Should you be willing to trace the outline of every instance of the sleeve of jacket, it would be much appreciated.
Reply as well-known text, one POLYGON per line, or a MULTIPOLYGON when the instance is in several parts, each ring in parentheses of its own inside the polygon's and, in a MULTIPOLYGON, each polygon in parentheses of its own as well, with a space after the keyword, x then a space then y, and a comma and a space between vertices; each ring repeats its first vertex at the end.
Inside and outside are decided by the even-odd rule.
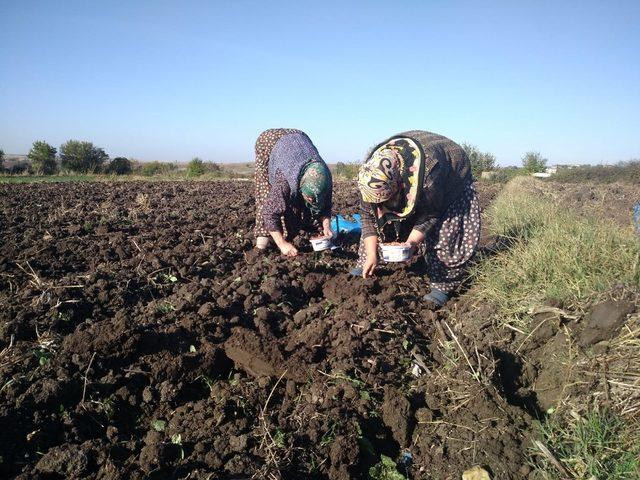
POLYGON ((361 199, 360 202, 361 226, 361 236, 363 239, 372 236, 376 236, 377 234, 376 224, 377 224, 375 217, 374 217, 372 204, 365 202, 361 199))
POLYGON ((285 213, 290 196, 290 188, 283 174, 278 171, 275 176, 275 180, 270 187, 269 193, 265 201, 263 209, 263 219, 266 230, 270 232, 275 231, 282 232, 281 218, 285 213))
POLYGON ((415 218, 414 229, 419 231, 426 236, 431 232, 443 214, 446 207, 444 204, 447 180, 446 175, 438 162, 430 171, 425 174, 423 186, 423 191, 416 207, 416 214, 415 218))

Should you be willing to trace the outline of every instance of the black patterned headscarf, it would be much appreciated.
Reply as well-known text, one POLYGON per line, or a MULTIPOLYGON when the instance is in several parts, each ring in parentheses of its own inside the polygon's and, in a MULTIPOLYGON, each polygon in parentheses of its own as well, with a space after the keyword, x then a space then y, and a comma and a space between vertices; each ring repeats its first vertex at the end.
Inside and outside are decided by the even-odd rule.
POLYGON ((375 151, 371 157, 360 167, 358 178, 358 186, 363 200, 368 203, 382 203, 392 198, 400 189, 402 181, 400 166, 400 160, 398 152, 394 149, 390 148, 383 148, 375 151))

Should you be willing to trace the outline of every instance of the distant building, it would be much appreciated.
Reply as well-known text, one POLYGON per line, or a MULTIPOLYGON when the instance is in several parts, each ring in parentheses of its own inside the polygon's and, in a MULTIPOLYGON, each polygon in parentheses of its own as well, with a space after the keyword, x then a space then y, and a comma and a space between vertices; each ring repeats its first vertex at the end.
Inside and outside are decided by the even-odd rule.
POLYGON ((582 165, 578 165, 572 164, 574 165, 555 165, 546 167, 544 172, 533 173, 532 176, 539 178, 548 178, 556 174, 560 170, 564 170, 578 168, 582 165))

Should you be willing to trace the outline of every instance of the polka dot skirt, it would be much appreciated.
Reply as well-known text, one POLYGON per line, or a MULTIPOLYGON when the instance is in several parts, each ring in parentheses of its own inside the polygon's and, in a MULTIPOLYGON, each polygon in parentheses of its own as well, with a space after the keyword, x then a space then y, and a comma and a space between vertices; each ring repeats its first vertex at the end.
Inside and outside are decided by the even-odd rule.
MULTIPOLYGON (((431 287, 436 288, 446 293, 450 293, 458 287, 464 278, 466 265, 475 253, 479 242, 481 226, 480 207, 477 193, 473 184, 469 184, 458 199, 448 207, 431 232, 425 239, 424 245, 427 270, 431 287)), ((364 243, 361 238, 358 254, 359 258, 356 266, 361 267, 366 259, 364 243)))
POLYGON ((465 272, 465 267, 476 251, 480 236, 481 224, 480 207, 477 193, 473 184, 469 184, 465 189, 459 199, 449 206, 434 230, 433 234, 426 238, 425 242, 427 267, 431 286, 444 292, 449 293, 457 288, 463 280, 465 272))

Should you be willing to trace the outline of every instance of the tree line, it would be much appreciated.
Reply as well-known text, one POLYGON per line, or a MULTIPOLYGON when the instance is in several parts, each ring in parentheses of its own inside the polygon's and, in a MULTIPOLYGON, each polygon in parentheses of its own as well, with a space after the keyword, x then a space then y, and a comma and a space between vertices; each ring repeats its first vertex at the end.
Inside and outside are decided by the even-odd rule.
POLYGON ((108 173, 121 175, 132 173, 134 164, 129 159, 122 157, 117 157, 111 160, 108 154, 101 148, 88 141, 68 140, 57 149, 45 141, 35 141, 27 155, 29 162, 29 172, 39 175, 52 175, 62 171, 78 173, 108 173))
MULTIPOLYGON (((134 170, 134 164, 130 159, 123 157, 117 157, 111 160, 104 150, 87 141, 69 140, 60 146, 59 151, 44 141, 35 141, 27 156, 30 162, 30 171, 35 174, 42 175, 52 175, 57 173, 61 170, 77 173, 102 173, 120 175, 132 174, 134 170)), ((497 169, 495 156, 489 152, 482 152, 474 145, 463 142, 462 146, 469 158, 473 174, 478 178, 483 171, 493 171, 497 169)), ((531 151, 525 153, 521 159, 522 168, 518 170, 522 173, 533 173, 546 171, 547 160, 539 152, 531 151)), ((197 176, 209 173, 220 175, 224 172, 221 166, 213 162, 206 162, 196 157, 189 162, 187 169, 187 176, 197 176)), ((140 173, 147 176, 170 173, 178 168, 176 164, 161 162, 148 162, 138 168, 140 173)), ((351 180, 357 176, 358 168, 357 164, 338 162, 335 169, 336 175, 351 180)), ((3 168, 4 152, 0 149, 0 172, 3 168)))
MULTIPOLYGON (((110 159, 109 155, 101 148, 88 141, 69 140, 61 145, 58 149, 44 141, 35 141, 27 155, 29 162, 29 172, 38 175, 53 175, 62 171, 82 174, 93 173, 99 173, 119 175, 127 175, 135 172, 147 176, 172 173, 178 169, 177 164, 157 161, 139 164, 125 157, 117 157, 110 159)), ((221 166, 213 162, 206 162, 196 157, 188 163, 186 171, 188 176, 198 176, 206 173, 220 175, 224 172, 221 166)), ((0 148, 0 172, 4 170, 4 153, 0 148)))

